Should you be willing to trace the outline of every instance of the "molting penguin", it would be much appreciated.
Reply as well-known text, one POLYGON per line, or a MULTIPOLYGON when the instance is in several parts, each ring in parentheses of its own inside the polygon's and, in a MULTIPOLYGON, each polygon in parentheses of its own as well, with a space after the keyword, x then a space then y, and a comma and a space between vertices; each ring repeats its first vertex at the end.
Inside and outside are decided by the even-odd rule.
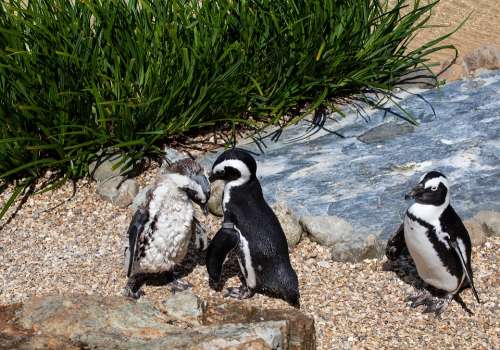
POLYGON ((299 306, 299 293, 297 276, 290 263, 286 238, 281 226, 276 216, 264 199, 261 187, 256 175, 257 166, 255 161, 249 153, 239 149, 233 149, 223 152, 214 163, 210 178, 211 182, 220 179, 225 181, 223 199, 224 223, 211 242, 207 252, 207 269, 212 282, 219 285, 224 261, 231 250, 236 249, 238 261, 244 278, 242 285, 239 289, 230 289, 228 295, 241 299, 252 297, 256 291, 263 292, 283 299, 295 306, 299 306))
POLYGON ((448 180, 444 175, 436 171, 431 171, 423 176, 416 187, 405 198, 411 197, 415 199, 415 203, 409 207, 406 213, 403 225, 389 242, 386 254, 390 260, 395 260, 404 248, 406 246, 415 263, 419 276, 429 285, 445 293, 444 298, 434 300, 431 294, 425 290, 410 298, 412 307, 426 305, 424 312, 434 312, 438 316, 444 311, 453 297, 464 288, 471 287, 478 303, 479 299, 474 286, 471 265, 471 241, 468 233, 460 218, 450 204, 450 194, 448 180))
MULTIPOLYGON (((125 266, 127 273, 128 281, 124 291, 125 295, 134 298, 139 298, 141 294, 140 288, 149 274, 172 271, 175 265, 180 263, 186 255, 191 237, 195 234, 195 243, 197 248, 206 249, 207 245, 206 233, 194 216, 194 210, 191 200, 202 206, 205 214, 207 213, 207 204, 210 194, 210 185, 202 167, 192 159, 183 159, 173 163, 159 176, 151 189, 147 192, 145 201, 136 211, 128 230, 129 244, 125 249, 125 266)), ((187 285, 176 279, 172 284, 174 289, 185 289, 187 285)))

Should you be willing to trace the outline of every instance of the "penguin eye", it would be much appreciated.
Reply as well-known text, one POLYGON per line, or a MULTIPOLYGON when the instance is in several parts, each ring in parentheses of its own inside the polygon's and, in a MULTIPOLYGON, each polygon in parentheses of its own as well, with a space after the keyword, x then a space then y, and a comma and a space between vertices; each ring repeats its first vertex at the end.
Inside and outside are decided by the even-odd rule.
POLYGON ((438 188, 438 186, 432 186, 431 189, 431 191, 436 191, 438 188))

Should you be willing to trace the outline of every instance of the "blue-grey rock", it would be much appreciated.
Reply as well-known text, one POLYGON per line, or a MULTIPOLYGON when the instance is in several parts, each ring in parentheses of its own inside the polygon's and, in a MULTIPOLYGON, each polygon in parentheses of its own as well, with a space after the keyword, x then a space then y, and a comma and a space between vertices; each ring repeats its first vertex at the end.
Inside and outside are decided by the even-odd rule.
POLYGON ((402 123, 388 122, 377 126, 367 131, 361 135, 357 137, 359 141, 369 144, 376 143, 381 143, 388 140, 410 133, 414 131, 414 127, 407 123, 402 123))
MULTIPOLYGON (((378 239, 384 239, 398 228, 410 203, 404 201, 404 193, 414 185, 422 174, 432 169, 440 170, 447 175, 451 183, 452 204, 464 220, 483 210, 500 212, 500 71, 468 81, 457 81, 432 90, 413 90, 413 94, 399 93, 398 104, 411 113, 419 124, 413 132, 387 140, 383 143, 366 144, 356 138, 376 126, 390 122, 400 123, 401 119, 383 111, 369 110, 362 117, 353 110, 346 110, 347 117, 330 116, 335 120, 325 126, 339 134, 331 133, 324 130, 314 133, 306 121, 285 129, 279 141, 275 143, 265 138, 265 153, 255 157, 258 163, 258 177, 262 185, 265 197, 269 202, 284 201, 298 216, 309 215, 318 216, 335 215, 349 222, 353 227, 355 233, 363 235, 376 234, 378 239)), ((259 149, 255 144, 242 142, 239 146, 258 153, 259 149)), ((206 155, 202 162, 210 167, 218 153, 206 155)))

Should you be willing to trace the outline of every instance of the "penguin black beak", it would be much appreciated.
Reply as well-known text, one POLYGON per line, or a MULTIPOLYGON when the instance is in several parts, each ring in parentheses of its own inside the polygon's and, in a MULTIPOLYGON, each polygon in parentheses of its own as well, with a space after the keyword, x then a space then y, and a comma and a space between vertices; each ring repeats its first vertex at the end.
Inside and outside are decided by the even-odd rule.
POLYGON ((215 173, 212 172, 209 177, 209 179, 210 183, 214 183, 212 182, 219 180, 223 178, 224 174, 223 172, 219 172, 215 173))
POLYGON ((419 184, 413 188, 409 193, 405 194, 405 200, 413 199, 419 196, 426 191, 422 184, 419 184))

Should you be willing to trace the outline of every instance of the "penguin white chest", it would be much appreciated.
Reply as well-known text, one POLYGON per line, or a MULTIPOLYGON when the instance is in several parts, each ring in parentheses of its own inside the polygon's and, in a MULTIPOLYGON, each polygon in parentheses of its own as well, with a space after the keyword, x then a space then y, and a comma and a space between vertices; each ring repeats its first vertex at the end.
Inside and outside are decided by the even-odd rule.
MULTIPOLYGON (((404 221, 404 235, 406 244, 411 255, 415 263, 419 276, 428 284, 436 288, 450 292, 455 291, 458 287, 459 282, 458 278, 450 273, 439 256, 433 244, 429 238, 428 234, 435 234, 434 232, 428 233, 428 228, 413 220, 406 214, 404 221)), ((439 228, 439 223, 434 226, 439 228)), ((434 225, 431 221, 429 224, 434 225)))
POLYGON ((157 215, 149 220, 153 221, 149 227, 150 232, 145 233, 150 235, 148 244, 145 250, 145 255, 140 261, 140 270, 152 273, 172 270, 175 265, 180 263, 186 255, 193 230, 193 217, 194 211, 191 203, 186 196, 180 196, 180 198, 165 198, 160 204, 160 208, 156 211, 157 215))

